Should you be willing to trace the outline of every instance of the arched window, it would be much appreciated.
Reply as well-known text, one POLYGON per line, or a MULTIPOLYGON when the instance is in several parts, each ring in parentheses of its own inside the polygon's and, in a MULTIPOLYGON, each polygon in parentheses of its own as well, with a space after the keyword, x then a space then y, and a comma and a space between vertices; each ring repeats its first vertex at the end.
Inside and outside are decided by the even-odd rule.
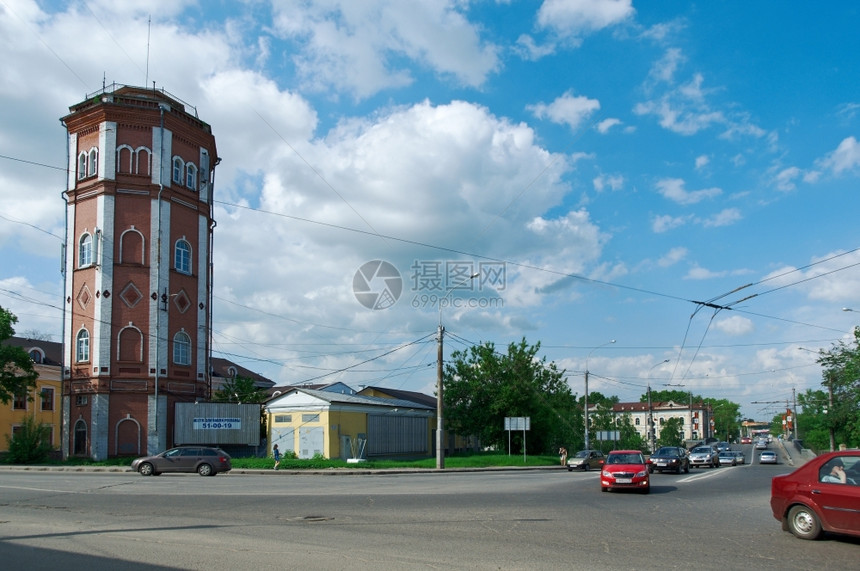
POLYGON ((192 163, 188 163, 186 166, 186 186, 193 191, 197 191, 197 167, 192 163))
POLYGON ((74 433, 73 454, 79 456, 86 455, 87 449, 87 427, 86 423, 82 418, 76 421, 74 428, 74 433))
POLYGON ((182 273, 191 274, 191 245, 183 238, 176 241, 174 264, 176 270, 182 273))
POLYGON ((136 165, 135 174, 149 176, 151 171, 151 151, 146 147, 139 147, 136 151, 136 165))
POLYGON ((123 144, 117 147, 117 173, 134 173, 134 164, 133 166, 134 153, 133 149, 128 145, 123 144))
POLYGON ((172 162, 173 166, 172 171, 172 181, 177 184, 182 184, 183 182, 184 163, 180 157, 174 157, 172 162))
POLYGON ((78 264, 79 268, 83 268, 92 265, 93 261, 93 242, 92 235, 86 233, 81 236, 79 243, 79 262, 78 264))
POLYGON ((638 426, 640 425, 640 418, 638 417, 636 418, 635 419, 635 425, 638 426))
POLYGON ((42 364, 44 361, 44 354, 41 349, 35 348, 29 351, 30 359, 36 364, 42 364))
POLYGON ((144 261, 144 236, 133 227, 123 232, 120 237, 120 263, 127 264, 134 264, 143 265, 144 261))
POLYGON ((88 176, 93 176, 97 174, 98 154, 98 149, 94 146, 89 152, 89 159, 88 172, 88 176))
POLYGON ((78 155, 77 170, 77 179, 79 180, 84 179, 87 175, 87 154, 83 152, 78 155))
POLYGON ((180 331, 174 336, 173 343, 173 360, 176 365, 191 365, 191 340, 187 333, 180 331))
POLYGON ((76 362, 88 362, 90 359, 90 339, 89 332, 83 327, 78 333, 76 339, 76 362))
POLYGON ((120 361, 131 362, 142 362, 142 350, 143 346, 142 333, 135 327, 129 325, 121 330, 118 337, 118 357, 120 361))

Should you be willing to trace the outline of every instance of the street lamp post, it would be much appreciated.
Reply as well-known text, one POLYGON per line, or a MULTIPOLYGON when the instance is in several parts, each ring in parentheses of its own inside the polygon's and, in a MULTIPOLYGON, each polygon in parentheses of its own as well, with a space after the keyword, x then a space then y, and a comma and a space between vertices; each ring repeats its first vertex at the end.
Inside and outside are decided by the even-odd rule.
POLYGON ((438 305, 438 309, 439 315, 437 333, 437 416, 436 439, 436 468, 442 470, 445 466, 444 442, 443 425, 443 339, 445 330, 442 321, 442 303, 453 291, 457 287, 479 277, 480 273, 474 273, 468 277, 452 285, 439 300, 438 305))
POLYGON ((593 348, 588 354, 586 358, 585 381, 584 410, 584 431, 585 449, 590 450, 589 427, 588 395, 588 383, 589 377, 588 360, 592 353, 598 349, 610 344, 613 344, 617 341, 613 339, 608 342, 593 348))
POLYGON ((665 359, 651 367, 648 372, 647 378, 648 378, 647 392, 648 406, 648 428, 649 434, 648 434, 650 447, 652 454, 656 450, 655 433, 653 417, 653 412, 651 396, 650 376, 653 369, 662 364, 669 362, 669 359, 665 359))

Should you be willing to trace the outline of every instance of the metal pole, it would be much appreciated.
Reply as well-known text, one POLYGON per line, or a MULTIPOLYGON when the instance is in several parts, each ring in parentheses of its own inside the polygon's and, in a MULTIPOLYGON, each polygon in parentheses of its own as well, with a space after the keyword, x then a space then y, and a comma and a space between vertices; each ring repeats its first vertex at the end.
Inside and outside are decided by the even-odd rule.
POLYGON ((436 439, 436 469, 444 469, 444 450, 443 445, 444 441, 443 434, 443 342, 444 328, 440 322, 438 326, 437 345, 437 416, 436 439))
POLYGON ((650 382, 647 387, 648 409, 648 436, 650 447, 652 454, 655 450, 655 440, 653 415, 653 411, 651 397, 651 393, 650 382))
POLYGON ((828 375, 828 383, 829 401, 828 416, 829 436, 830 450, 831 452, 835 451, 835 438, 833 426, 832 422, 833 408, 833 380, 832 375, 828 375))
POLYGON ((585 376, 585 385, 584 408, 584 431, 585 449, 588 450, 590 449, 589 433, 589 425, 588 402, 588 384, 589 372, 586 367, 585 376))

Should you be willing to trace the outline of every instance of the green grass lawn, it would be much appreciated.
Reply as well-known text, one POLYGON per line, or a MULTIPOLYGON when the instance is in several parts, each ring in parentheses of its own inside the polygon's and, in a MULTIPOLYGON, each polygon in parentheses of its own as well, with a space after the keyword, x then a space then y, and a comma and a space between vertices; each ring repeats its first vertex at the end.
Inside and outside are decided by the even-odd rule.
MULTIPOLYGON (((338 469, 366 470, 415 468, 432 469, 436 466, 436 457, 410 460, 370 460, 359 463, 348 463, 342 460, 318 457, 311 459, 298 459, 286 458, 281 460, 280 469, 290 470, 303 469, 338 469)), ((446 468, 476 468, 499 467, 544 466, 559 465, 558 456, 527 456, 492 453, 477 453, 475 454, 446 456, 445 461, 446 468)), ((44 465, 67 466, 129 466, 133 458, 113 458, 98 462, 84 458, 70 458, 66 460, 51 460, 44 465)), ((232 458, 233 469, 271 469, 274 463, 273 458, 232 458)))

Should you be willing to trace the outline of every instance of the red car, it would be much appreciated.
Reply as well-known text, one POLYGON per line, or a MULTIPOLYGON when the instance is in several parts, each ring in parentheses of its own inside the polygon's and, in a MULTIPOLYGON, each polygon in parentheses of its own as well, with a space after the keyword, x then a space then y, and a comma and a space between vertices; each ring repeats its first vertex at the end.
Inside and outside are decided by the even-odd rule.
POLYGON ((634 489, 646 494, 650 492, 650 485, 649 466, 640 450, 618 450, 609 452, 602 468, 600 477, 601 491, 605 492, 617 489, 634 489))
POLYGON ((790 474, 777 476, 772 479, 770 500, 773 516, 782 523, 783 529, 802 539, 817 539, 823 531, 860 537, 860 450, 825 453, 806 463, 790 474))
POLYGON ((748 437, 746 436, 741 438, 741 444, 752 444, 752 440, 751 437, 748 437))

